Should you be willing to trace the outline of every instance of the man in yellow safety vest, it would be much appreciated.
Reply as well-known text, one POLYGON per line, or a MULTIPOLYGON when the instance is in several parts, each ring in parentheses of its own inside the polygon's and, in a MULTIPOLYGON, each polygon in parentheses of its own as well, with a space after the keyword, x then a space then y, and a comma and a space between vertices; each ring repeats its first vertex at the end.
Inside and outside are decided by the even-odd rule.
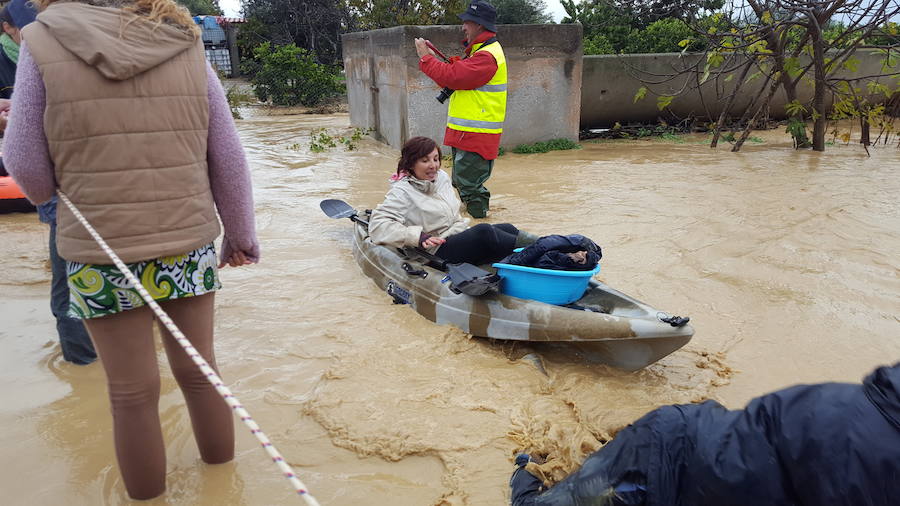
POLYGON ((507 87, 507 67, 503 50, 496 37, 496 9, 485 0, 472 0, 466 11, 458 16, 463 20, 462 29, 465 34, 465 58, 447 63, 439 61, 421 38, 415 40, 420 69, 440 86, 454 90, 450 97, 447 125, 443 144, 451 146, 453 161, 452 180, 466 206, 468 213, 475 218, 484 218, 488 213, 490 193, 484 185, 491 173, 498 152, 506 109, 507 87))

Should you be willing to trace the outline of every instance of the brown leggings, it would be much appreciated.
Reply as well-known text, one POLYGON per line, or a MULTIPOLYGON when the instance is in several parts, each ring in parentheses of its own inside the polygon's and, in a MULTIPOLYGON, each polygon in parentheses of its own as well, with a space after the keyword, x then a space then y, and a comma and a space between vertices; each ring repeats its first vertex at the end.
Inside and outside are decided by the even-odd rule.
MULTIPOLYGON (((150 499, 165 492, 166 457, 158 410, 160 379, 153 335, 154 313, 145 306, 111 315, 84 321, 97 350, 106 373, 113 420, 115 449, 120 470, 129 496, 134 499, 150 499)), ((160 324, 165 349, 173 374, 185 397, 200 455, 205 462, 212 464, 230 461, 234 454, 234 430, 231 410, 170 333, 160 324)), ((214 292, 205 295, 161 302, 161 306, 206 361, 218 372, 213 351, 213 324, 214 292)))

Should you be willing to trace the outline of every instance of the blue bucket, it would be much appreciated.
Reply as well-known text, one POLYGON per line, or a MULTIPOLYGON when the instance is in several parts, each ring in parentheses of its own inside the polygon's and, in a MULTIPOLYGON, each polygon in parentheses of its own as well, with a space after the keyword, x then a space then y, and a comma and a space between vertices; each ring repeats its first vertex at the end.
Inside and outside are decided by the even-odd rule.
POLYGON ((551 304, 568 304, 577 300, 583 295, 592 276, 600 271, 600 265, 589 271, 568 271, 544 269, 501 263, 492 264, 501 278, 501 293, 519 298, 535 300, 551 304))

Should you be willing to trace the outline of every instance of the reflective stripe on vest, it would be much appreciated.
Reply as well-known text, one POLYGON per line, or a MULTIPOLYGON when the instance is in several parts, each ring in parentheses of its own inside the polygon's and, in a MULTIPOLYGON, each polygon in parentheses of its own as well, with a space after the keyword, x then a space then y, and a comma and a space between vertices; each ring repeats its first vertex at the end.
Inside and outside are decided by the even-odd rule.
POLYGON ((488 84, 476 89, 476 91, 491 92, 507 91, 507 84, 488 84))
POLYGON ((448 124, 457 125, 467 127, 483 129, 499 129, 502 131, 503 122, 493 122, 473 120, 469 120, 453 117, 448 117, 448 124))
POLYGON ((448 116, 447 126, 451 129, 461 131, 498 134, 502 132, 502 128, 505 117, 507 93, 507 69, 505 55, 498 41, 485 46, 477 45, 471 54, 481 51, 487 51, 493 55, 497 64, 497 70, 488 83, 474 90, 457 90, 451 95, 448 116))

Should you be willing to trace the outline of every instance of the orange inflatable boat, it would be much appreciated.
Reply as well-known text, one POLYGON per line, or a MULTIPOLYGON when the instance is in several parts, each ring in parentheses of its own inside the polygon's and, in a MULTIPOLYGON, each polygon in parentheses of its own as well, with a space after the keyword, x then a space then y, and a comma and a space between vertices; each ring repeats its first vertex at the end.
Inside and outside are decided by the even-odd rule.
POLYGON ((11 177, 3 175, 0 179, 0 213, 19 212, 28 212, 35 211, 35 207, 29 202, 11 177))

